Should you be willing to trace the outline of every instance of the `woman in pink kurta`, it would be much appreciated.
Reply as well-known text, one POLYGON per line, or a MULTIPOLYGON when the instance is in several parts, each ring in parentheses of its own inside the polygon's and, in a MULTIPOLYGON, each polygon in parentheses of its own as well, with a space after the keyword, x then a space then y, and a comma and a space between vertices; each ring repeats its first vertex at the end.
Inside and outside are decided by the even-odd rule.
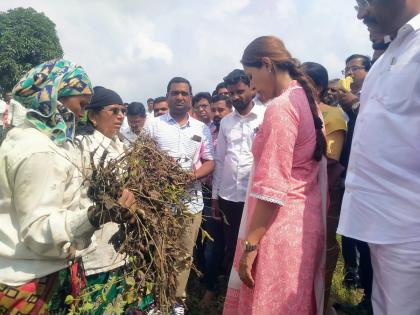
MULTIPOLYGON (((223 315, 246 315, 250 314, 279 315, 298 315, 321 314, 323 290, 322 285, 322 261, 325 241, 324 234, 325 226, 319 176, 322 155, 325 145, 322 139, 322 122, 319 118, 316 108, 308 100, 309 85, 279 39, 272 37, 262 37, 257 39, 248 46, 259 44, 259 46, 276 44, 277 50, 282 48, 281 61, 276 54, 271 60, 266 48, 258 63, 247 64, 247 48, 242 59, 245 69, 257 91, 265 97, 275 98, 268 104, 263 122, 258 131, 253 143, 254 169, 248 190, 246 208, 242 219, 235 259, 230 278, 223 315)), ((251 52, 255 54, 255 46, 251 52)))

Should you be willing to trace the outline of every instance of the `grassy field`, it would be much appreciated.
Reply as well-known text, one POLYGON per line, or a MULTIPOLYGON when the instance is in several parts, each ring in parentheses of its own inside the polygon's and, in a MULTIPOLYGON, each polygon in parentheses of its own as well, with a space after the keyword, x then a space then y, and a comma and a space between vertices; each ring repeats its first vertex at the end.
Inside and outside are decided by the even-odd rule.
MULTIPOLYGON (((344 262, 341 254, 340 254, 335 273, 333 278, 332 291, 330 301, 333 304, 338 303, 337 310, 337 315, 364 315, 365 313, 356 306, 361 301, 363 294, 361 290, 349 290, 342 286, 344 262)), ((201 305, 200 301, 205 291, 197 276, 191 274, 190 280, 188 286, 188 298, 187 303, 190 315, 218 315, 222 314, 223 305, 225 292, 221 292, 221 293, 216 301, 210 305, 206 306, 201 305)), ((222 286, 226 287, 227 280, 222 280, 222 286)))

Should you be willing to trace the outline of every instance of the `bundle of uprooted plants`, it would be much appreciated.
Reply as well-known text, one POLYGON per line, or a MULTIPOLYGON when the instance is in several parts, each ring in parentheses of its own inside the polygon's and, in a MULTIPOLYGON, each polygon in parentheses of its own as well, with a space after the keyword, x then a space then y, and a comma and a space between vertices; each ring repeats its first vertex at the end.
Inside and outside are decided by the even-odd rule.
MULTIPOLYGON (((117 202, 123 189, 129 189, 134 195, 137 203, 129 209, 135 214, 136 224, 121 224, 122 233, 116 239, 115 245, 118 251, 127 255, 127 263, 123 268, 123 275, 118 277, 113 281, 125 289, 121 299, 122 305, 142 300, 147 296, 153 295, 157 307, 165 314, 176 301, 176 277, 182 270, 191 266, 191 262, 186 252, 180 245, 180 240, 183 227, 183 221, 189 216, 186 212, 186 203, 189 199, 187 188, 193 179, 191 175, 180 167, 174 159, 159 149, 156 143, 147 134, 141 134, 125 154, 116 159, 100 164, 94 169, 92 178, 90 182, 89 196, 98 205, 102 205, 103 212, 112 211, 106 215, 116 215, 119 207, 117 202)), ((105 151, 102 161, 107 157, 105 151)))

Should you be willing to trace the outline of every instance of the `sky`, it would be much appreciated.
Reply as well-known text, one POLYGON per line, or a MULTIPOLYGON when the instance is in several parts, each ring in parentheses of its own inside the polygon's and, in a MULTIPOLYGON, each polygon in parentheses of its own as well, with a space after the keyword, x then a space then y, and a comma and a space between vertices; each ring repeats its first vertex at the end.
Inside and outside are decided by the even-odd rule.
POLYGON ((147 99, 165 95, 168 81, 175 76, 185 77, 191 82, 194 93, 205 91, 212 92, 217 84, 232 70, 241 67, 240 60, 244 49, 256 36, 273 35, 281 38, 292 55, 302 62, 311 61, 323 64, 328 70, 331 78, 340 77, 346 58, 354 53, 372 54, 368 32, 362 22, 357 20, 354 0, 165 0, 0 0, 0 12, 19 7, 31 7, 49 17, 56 25, 57 33, 64 51, 64 57, 83 66, 94 85, 100 85, 114 90, 121 95, 125 102, 139 101, 145 103, 147 99))

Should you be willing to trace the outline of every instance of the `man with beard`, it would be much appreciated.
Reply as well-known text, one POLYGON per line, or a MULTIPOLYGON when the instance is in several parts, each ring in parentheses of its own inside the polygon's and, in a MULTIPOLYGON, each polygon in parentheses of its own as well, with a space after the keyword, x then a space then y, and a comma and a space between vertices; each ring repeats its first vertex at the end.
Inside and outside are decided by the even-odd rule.
POLYGON ((388 47, 391 41, 391 40, 389 36, 385 36, 376 32, 371 32, 370 35, 370 39, 372 43, 372 47, 374 51, 372 57, 372 64, 378 60, 379 58, 385 51, 388 47))
MULTIPOLYGON (((189 191, 191 199, 187 206, 191 216, 184 219, 184 229, 180 241, 181 245, 188 253, 192 257, 193 250, 201 222, 202 217, 203 203, 201 183, 198 179, 204 178, 212 172, 214 168, 213 155, 213 148, 211 136, 209 128, 201 122, 190 117, 189 113, 192 103, 192 89, 189 81, 184 78, 178 77, 171 79, 167 87, 167 101, 169 105, 169 112, 152 120, 146 125, 145 129, 158 144, 161 149, 177 160, 181 167, 191 172, 196 181, 192 183, 189 191), (201 165, 198 169, 194 167, 194 163, 195 157, 201 155, 201 165)), ((177 279, 177 297, 181 300, 186 298, 185 290, 191 269, 186 269, 180 273, 177 279)), ((174 306, 171 314, 182 315, 184 314, 183 302, 179 301, 180 303, 174 306)))
POLYGON ((214 216, 216 217, 225 216, 225 222, 223 226, 225 246, 225 272, 228 275, 232 266, 247 188, 253 162, 253 156, 251 151, 252 143, 259 126, 262 122, 264 115, 265 107, 260 105, 256 105, 253 100, 255 92, 250 86, 250 80, 243 70, 236 69, 224 78, 230 96, 230 100, 235 110, 221 120, 217 141, 217 147, 215 159, 216 163, 213 182, 212 200, 214 216))
POLYGON ((345 186, 345 190, 338 232, 343 235, 367 242, 370 249, 373 272, 373 289, 372 294, 373 314, 378 315, 392 314, 409 315, 420 314, 420 217, 419 213, 420 197, 420 147, 419 143, 420 131, 420 0, 376 0, 366 1, 358 0, 357 4, 358 18, 363 20, 371 33, 386 34, 393 40, 380 59, 376 62, 364 81, 360 99, 359 113, 354 133, 345 186))

